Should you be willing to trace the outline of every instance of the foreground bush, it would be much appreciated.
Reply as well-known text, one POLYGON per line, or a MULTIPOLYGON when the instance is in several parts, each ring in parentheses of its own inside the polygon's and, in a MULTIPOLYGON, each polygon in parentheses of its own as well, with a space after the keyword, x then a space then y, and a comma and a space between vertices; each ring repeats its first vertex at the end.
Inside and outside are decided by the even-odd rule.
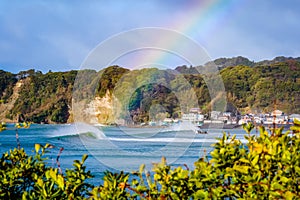
POLYGON ((249 125, 244 127, 247 133, 247 144, 243 144, 238 140, 226 133, 213 145, 214 149, 210 154, 212 159, 202 158, 196 161, 193 169, 189 170, 187 166, 174 168, 167 164, 164 157, 161 163, 155 164, 151 173, 146 171, 143 164, 138 171, 128 174, 122 172, 118 173, 106 172, 103 181, 103 185, 96 186, 90 184, 86 181, 93 177, 83 164, 88 156, 84 155, 81 161, 74 160, 74 169, 68 169, 63 173, 60 168, 58 158, 58 167, 54 168, 47 165, 44 156, 49 144, 42 146, 36 143, 34 156, 27 155, 23 149, 15 149, 3 154, 0 161, 0 199, 7 199, 124 199, 300 199, 300 122, 295 120, 295 125, 284 134, 282 129, 276 129, 268 131, 261 127, 259 136, 251 136, 250 131, 254 127, 249 125))

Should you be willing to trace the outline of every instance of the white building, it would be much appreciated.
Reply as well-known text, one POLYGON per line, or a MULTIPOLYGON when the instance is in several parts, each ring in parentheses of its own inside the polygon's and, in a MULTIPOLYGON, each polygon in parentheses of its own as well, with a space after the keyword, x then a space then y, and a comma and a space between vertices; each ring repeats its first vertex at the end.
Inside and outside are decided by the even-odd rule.
POLYGON ((283 114, 283 112, 279 110, 274 110, 271 114, 271 116, 282 116, 283 114))
POLYGON ((201 112, 200 108, 191 108, 190 111, 190 113, 196 113, 200 114, 201 112))
POLYGON ((187 114, 183 114, 182 116, 182 120, 193 121, 203 121, 204 119, 204 115, 195 113, 189 113, 187 114))
POLYGON ((214 120, 218 119, 218 118, 221 113, 220 111, 211 111, 211 119, 215 119, 214 120))

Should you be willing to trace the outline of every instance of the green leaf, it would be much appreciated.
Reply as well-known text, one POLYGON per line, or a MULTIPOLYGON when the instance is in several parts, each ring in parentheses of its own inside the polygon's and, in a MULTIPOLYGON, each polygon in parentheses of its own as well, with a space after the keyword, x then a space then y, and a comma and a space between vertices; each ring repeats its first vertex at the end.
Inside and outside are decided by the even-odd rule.
POLYGON ((57 174, 55 170, 51 169, 50 168, 49 175, 53 180, 56 180, 57 178, 57 174))
POLYGON ((242 158, 238 161, 245 163, 250 163, 248 159, 242 158))
POLYGON ((281 181, 285 183, 286 183, 290 180, 288 178, 283 176, 282 178, 281 176, 281 181))
POLYGON ((37 154, 40 149, 41 145, 39 144, 35 144, 35 150, 37 154))
POLYGON ((220 151, 220 153, 222 156, 225 152, 226 151, 225 148, 221 148, 220 151))
MULTIPOLYGON (((288 191, 286 192, 285 192, 284 196, 286 200, 292 200, 295 196, 292 192, 288 191)), ((298 197, 299 197, 299 196, 298 195, 298 197)))
POLYGON ((139 169, 139 173, 142 174, 143 173, 145 168, 145 164, 141 164, 139 169))
POLYGON ((300 126, 300 120, 299 120, 295 118, 293 122, 295 126, 300 126))
POLYGON ((85 153, 82 157, 82 163, 86 162, 85 161, 88 157, 87 153, 86 155, 85 153))
POLYGON ((243 129, 247 132, 245 133, 251 134, 249 133, 253 130, 254 126, 252 123, 244 123, 246 124, 242 124, 243 129))
POLYGON ((45 184, 44 183, 42 179, 40 177, 37 181, 37 185, 41 187, 45 184))
POLYGON ((248 171, 250 167, 248 166, 242 166, 236 165, 232 168, 235 170, 239 172, 244 174, 248 174, 248 171))
POLYGON ((65 186, 64 181, 64 179, 62 175, 58 175, 57 177, 57 181, 56 181, 59 187, 63 190, 64 190, 64 184, 65 186))
POLYGON ((251 162, 251 163, 254 167, 257 163, 259 159, 259 155, 256 155, 252 161, 251 162))

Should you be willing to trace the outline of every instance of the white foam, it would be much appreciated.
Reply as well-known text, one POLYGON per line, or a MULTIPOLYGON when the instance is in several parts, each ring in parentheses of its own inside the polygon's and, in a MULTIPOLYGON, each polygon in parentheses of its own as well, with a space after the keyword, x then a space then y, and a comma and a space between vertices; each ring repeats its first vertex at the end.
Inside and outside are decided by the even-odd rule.
MULTIPOLYGON (((219 140, 216 139, 208 138, 197 139, 185 138, 175 138, 177 137, 171 138, 146 138, 142 139, 132 138, 123 138, 109 137, 108 140, 115 141, 119 141, 136 142, 150 142, 167 143, 173 142, 176 143, 215 143, 219 140)), ((240 139, 240 140, 242 143, 246 143, 248 141, 244 139, 240 139)))
POLYGON ((83 135, 87 133, 91 133, 98 139, 103 139, 106 137, 100 129, 99 131, 99 128, 92 126, 88 124, 80 123, 76 123, 74 124, 62 125, 54 131, 52 131, 48 134, 50 138, 51 137, 58 137, 75 136, 79 136, 83 135))

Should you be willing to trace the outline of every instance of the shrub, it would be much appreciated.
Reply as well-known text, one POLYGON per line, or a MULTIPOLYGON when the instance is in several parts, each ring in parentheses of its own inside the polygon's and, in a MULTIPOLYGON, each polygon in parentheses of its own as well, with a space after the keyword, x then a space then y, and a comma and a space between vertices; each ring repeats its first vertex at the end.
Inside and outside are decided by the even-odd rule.
POLYGON ((25 153, 24 149, 15 149, 3 154, 0 161, 0 198, 3 199, 82 199, 87 196, 89 191, 92 186, 85 181, 93 176, 88 172, 83 164, 87 157, 87 155, 82 156, 82 161, 74 160, 74 169, 67 169, 64 175, 62 174, 59 169, 48 166, 46 162, 46 158, 43 158, 46 150, 51 145, 47 144, 44 147, 38 144, 37 144, 35 149, 36 153, 34 156, 30 156, 25 153))

